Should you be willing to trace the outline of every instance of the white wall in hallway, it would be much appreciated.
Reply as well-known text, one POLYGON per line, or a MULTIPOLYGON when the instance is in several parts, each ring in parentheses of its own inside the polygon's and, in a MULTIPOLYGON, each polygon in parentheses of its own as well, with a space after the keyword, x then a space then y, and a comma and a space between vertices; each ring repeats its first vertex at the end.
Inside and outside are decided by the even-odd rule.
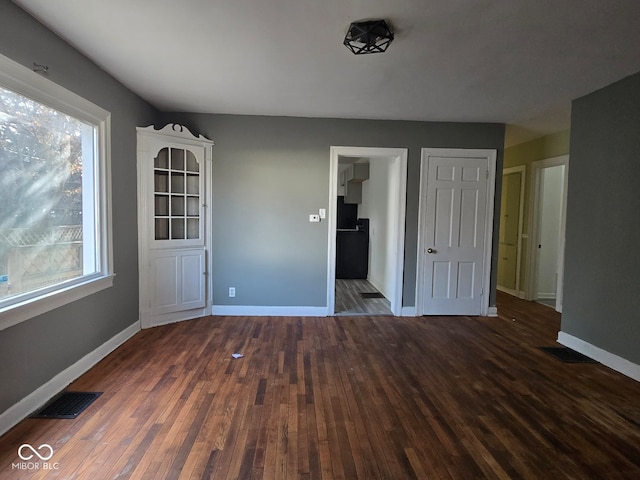
POLYGON ((368 280, 382 293, 388 298, 392 293, 394 288, 393 267, 395 260, 392 237, 396 230, 396 226, 390 212, 396 212, 398 207, 396 197, 393 193, 392 185, 397 185, 398 181, 394 176, 395 171, 391 168, 394 162, 394 158, 375 158, 370 160, 370 178, 363 183, 362 200, 358 213, 359 218, 370 218, 369 241, 369 271, 368 280))

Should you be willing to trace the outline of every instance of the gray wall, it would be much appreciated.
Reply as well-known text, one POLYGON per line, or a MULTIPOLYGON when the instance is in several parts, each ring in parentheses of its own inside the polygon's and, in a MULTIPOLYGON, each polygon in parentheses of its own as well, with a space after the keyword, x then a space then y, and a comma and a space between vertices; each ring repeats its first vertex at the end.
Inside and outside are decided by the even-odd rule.
POLYGON ((51 80, 84 97, 112 113, 112 164, 113 200, 114 269, 117 275, 113 287, 7 329, 0 331, 0 412, 4 411, 40 386, 127 327, 138 320, 138 290, 136 204, 136 126, 152 124, 157 111, 125 88, 11 2, 0 1, 0 53, 30 68, 33 62, 49 65, 48 76, 51 80))
MULTIPOLYGON (((504 126, 500 124, 441 123, 219 115, 173 113, 164 115, 165 121, 181 123, 215 141, 213 160, 213 271, 214 305, 326 306, 328 223, 310 224, 307 216, 329 206, 329 164, 330 146, 398 147, 408 148, 407 214, 403 306, 415 306, 415 287, 420 158, 422 147, 490 148, 498 150, 498 179, 501 178, 504 126), (236 298, 227 298, 228 286, 236 286, 236 298)), ((494 246, 491 305, 495 305, 496 251, 498 237, 495 233, 494 246)), ((498 227, 500 216, 496 214, 494 232, 498 227)), ((496 200, 499 206, 500 188, 498 184, 496 200)))
POLYGON ((637 253, 640 237, 640 74, 636 74, 573 102, 566 235, 565 282, 562 322, 562 331, 635 363, 640 365, 640 257, 637 253))

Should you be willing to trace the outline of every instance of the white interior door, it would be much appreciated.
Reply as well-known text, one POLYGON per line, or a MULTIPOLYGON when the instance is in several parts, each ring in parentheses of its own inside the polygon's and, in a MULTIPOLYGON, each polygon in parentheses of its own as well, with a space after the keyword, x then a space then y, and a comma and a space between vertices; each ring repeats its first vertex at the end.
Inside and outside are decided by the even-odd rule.
POLYGON ((569 155, 562 156, 533 162, 531 166, 532 172, 530 211, 530 223, 529 227, 531 242, 529 246, 527 299, 543 301, 548 304, 555 304, 555 308, 558 312, 562 312, 564 258, 565 232, 569 155))
POLYGON ((485 315, 488 305, 484 292, 489 290, 485 285, 490 263, 490 241, 492 210, 487 207, 493 203, 493 189, 489 190, 489 179, 494 176, 495 152, 482 150, 425 150, 423 152, 421 187, 421 214, 419 263, 419 302, 418 313, 425 315, 485 315))
POLYGON ((562 209, 564 165, 540 169, 540 211, 537 234, 538 250, 537 279, 535 292, 537 300, 556 300, 558 261, 562 215, 562 209))

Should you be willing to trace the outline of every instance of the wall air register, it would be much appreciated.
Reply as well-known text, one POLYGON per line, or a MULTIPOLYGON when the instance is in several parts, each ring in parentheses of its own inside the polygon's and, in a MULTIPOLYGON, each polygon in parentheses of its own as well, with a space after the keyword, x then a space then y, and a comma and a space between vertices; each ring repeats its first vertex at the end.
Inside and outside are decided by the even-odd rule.
POLYGON ((580 353, 566 347, 539 347, 542 351, 565 363, 597 363, 596 361, 580 353))

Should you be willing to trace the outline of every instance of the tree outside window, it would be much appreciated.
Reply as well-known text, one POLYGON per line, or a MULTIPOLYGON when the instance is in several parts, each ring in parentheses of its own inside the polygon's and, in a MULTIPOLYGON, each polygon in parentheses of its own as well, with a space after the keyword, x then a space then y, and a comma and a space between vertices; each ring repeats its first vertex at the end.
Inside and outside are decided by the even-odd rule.
POLYGON ((93 185, 93 160, 95 152, 95 128, 72 117, 0 86, 0 300, 19 295, 92 273, 96 272, 93 185))

